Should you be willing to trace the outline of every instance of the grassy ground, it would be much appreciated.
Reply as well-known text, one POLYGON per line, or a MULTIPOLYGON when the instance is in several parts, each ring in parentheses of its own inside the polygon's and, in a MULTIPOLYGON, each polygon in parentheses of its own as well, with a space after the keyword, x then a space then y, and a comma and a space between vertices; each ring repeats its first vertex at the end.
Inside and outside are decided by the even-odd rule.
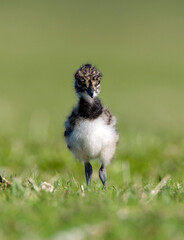
POLYGON ((184 73, 183 66, 184 60, 183 3, 179 1, 156 2, 138 1, 93 2, 75 1, 11 1, 0 2, 0 27, 1 31, 0 48, 0 174, 12 182, 11 187, 0 184, 0 239, 112 239, 183 239, 184 209, 184 137, 184 110, 183 103, 184 73), (103 73, 102 91, 100 96, 104 104, 110 108, 117 117, 120 140, 114 161, 108 168, 108 192, 104 191, 98 177, 99 161, 93 161, 94 172, 91 187, 86 188, 83 165, 76 161, 67 149, 63 138, 64 122, 76 100, 73 88, 73 74, 80 65, 87 62, 95 64, 103 73), (45 181, 55 186, 52 193, 41 190, 40 185, 45 181))

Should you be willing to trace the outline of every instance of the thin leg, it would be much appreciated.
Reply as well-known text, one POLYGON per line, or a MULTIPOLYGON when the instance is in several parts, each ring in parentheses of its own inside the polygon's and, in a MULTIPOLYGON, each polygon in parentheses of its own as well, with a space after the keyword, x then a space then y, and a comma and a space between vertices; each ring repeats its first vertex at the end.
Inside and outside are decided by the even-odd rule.
POLYGON ((89 186, 91 181, 91 178, 93 171, 91 164, 88 162, 86 163, 85 164, 85 173, 87 185, 89 186))
POLYGON ((101 167, 99 170, 99 174, 100 180, 101 180, 103 184, 105 189, 107 189, 107 176, 106 169, 103 165, 103 163, 101 167))

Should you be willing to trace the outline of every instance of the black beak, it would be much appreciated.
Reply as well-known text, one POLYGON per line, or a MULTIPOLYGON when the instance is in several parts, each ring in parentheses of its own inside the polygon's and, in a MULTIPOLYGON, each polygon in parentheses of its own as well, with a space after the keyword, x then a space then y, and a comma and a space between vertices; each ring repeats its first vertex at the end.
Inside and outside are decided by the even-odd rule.
POLYGON ((89 87, 88 91, 87 89, 87 92, 92 99, 94 95, 94 89, 92 87, 89 87))

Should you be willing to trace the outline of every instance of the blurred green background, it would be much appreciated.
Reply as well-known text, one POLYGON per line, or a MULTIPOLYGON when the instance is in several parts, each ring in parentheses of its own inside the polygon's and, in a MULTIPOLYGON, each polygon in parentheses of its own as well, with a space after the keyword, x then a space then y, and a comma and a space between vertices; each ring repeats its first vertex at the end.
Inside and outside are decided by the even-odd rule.
POLYGON ((31 126, 31 121, 37 118, 47 118, 48 124, 48 130, 56 133, 52 137, 60 139, 60 134, 63 129, 63 123, 71 108, 76 102, 73 86, 73 75, 78 67, 87 62, 94 64, 102 71, 103 75, 101 98, 104 104, 110 107, 118 118, 119 130, 122 134, 128 130, 149 130, 154 131, 160 129, 164 131, 183 133, 184 109, 183 105, 184 99, 183 89, 184 85, 184 17, 183 13, 184 5, 183 1, 68 1, 0 1, 0 27, 1 31, 0 44, 0 134, 6 133, 18 135, 27 135, 31 126))
MULTIPOLYGON (((45 0, 20 1, 16 0, 0 0, 0 166, 0 173, 8 177, 17 175, 24 179, 31 175, 36 176, 36 181, 52 181, 50 177, 62 177, 63 191, 76 191, 75 187, 68 185, 67 181, 78 182, 80 192, 80 183, 85 183, 83 166, 77 162, 67 149, 63 138, 64 122, 77 100, 73 87, 74 73, 83 63, 92 63, 103 73, 102 86, 100 97, 105 106, 109 107, 117 117, 120 140, 114 162, 108 167, 109 183, 110 189, 124 189, 126 184, 141 182, 141 179, 155 183, 167 174, 176 179, 183 180, 184 150, 184 39, 184 2, 179 0, 173 1, 138 1, 134 0, 126 1, 96 1, 73 0, 63 1, 55 0, 51 1, 45 0)), ((153 225, 157 215, 145 217, 141 215, 134 220, 125 223, 125 235, 131 237, 132 229, 128 227, 142 219, 142 230, 147 221, 157 229, 157 222, 153 225)), ((113 206, 119 206, 119 200, 112 196, 112 206, 110 201, 101 209, 101 219, 106 218, 106 207, 113 206)), ((99 163, 93 163, 95 168, 93 181, 99 184, 98 173, 99 163)), ((168 190, 163 204, 174 201, 168 190)), ((13 212, 18 206, 11 206, 9 211, 14 213, 14 222, 18 221, 15 217, 22 213, 13 212)), ((87 212, 94 212, 93 208, 87 208, 83 210, 83 218, 87 212)), ((101 197, 97 194, 92 199, 91 207, 96 202, 96 198, 101 197)), ((43 215, 48 206, 43 205, 41 214, 43 215)), ((86 200, 77 199, 72 194, 71 198, 78 202, 86 200)), ((164 224, 161 233, 164 237, 166 232, 164 224)), ((18 240, 21 231, 15 230, 18 240)), ((67 207, 72 209, 73 204, 71 199, 71 206, 68 202, 67 207)), ((49 215, 44 218, 51 224, 49 215)), ((129 197, 135 191, 131 187, 129 197)), ((49 231, 43 223, 43 231, 49 231)), ((56 231, 54 227, 46 235, 56 231)), ((51 205, 49 214, 54 210, 51 205)), ((133 203, 137 199, 133 194, 133 203)), ((177 220, 173 232, 177 229, 177 220)), ((168 223, 167 230, 173 224, 168 223)), ((8 215, 6 211, 4 220, 8 215)))
MULTIPOLYGON (((157 135, 162 135, 163 142, 170 136, 181 140, 184 132, 184 96, 183 92, 184 86, 184 18, 183 11, 184 3, 179 1, 72 1, 0 1, 0 27, 1 31, 0 46, 0 126, 1 136, 8 136, 16 138, 44 142, 56 142, 62 152, 67 150, 63 139, 64 121, 77 100, 73 87, 73 76, 77 68, 85 63, 91 63, 97 66, 103 73, 102 89, 100 97, 105 105, 111 109, 118 119, 118 127, 120 135, 119 153, 125 154, 126 147, 131 146, 131 141, 136 143, 143 141, 148 144, 145 134, 149 134, 151 139, 155 137, 154 141, 159 145, 157 135)), ((131 149, 136 153, 134 144, 131 149)))

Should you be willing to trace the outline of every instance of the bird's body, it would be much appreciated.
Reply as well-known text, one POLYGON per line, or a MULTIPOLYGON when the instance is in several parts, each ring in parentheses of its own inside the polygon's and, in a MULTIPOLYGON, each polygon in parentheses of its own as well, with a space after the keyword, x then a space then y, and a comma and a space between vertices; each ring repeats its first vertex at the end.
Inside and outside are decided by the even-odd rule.
POLYGON ((116 118, 111 114, 109 110, 103 107, 100 101, 97 96, 99 92, 99 87, 101 78, 101 74, 91 65, 87 64, 80 68, 77 72, 75 76, 75 88, 79 96, 79 100, 78 104, 74 109, 69 117, 65 123, 65 137, 68 147, 79 161, 84 162, 86 174, 87 182, 89 185, 90 181, 92 172, 92 168, 89 162, 90 160, 98 158, 102 161, 102 166, 100 170, 104 176, 105 180, 102 180, 103 176, 100 177, 102 181, 106 186, 106 173, 105 168, 111 161, 114 155, 116 147, 118 140, 118 135, 117 131, 115 127, 116 122, 116 118), (89 82, 85 80, 87 75, 89 82), (82 83, 84 88, 83 90, 81 85, 79 84, 82 83), (83 76, 78 77, 79 73, 83 76), (95 94, 95 86, 96 88, 96 97, 95 94), (96 76, 96 80, 94 79, 96 76), (105 171, 105 175, 103 174, 105 171))
MULTIPOLYGON (((74 113, 71 115, 75 124, 70 134, 66 138, 67 143, 68 147, 73 153, 77 159, 83 162, 88 162, 88 161, 96 158, 100 158, 103 164, 106 166, 110 163, 114 154, 118 137, 114 126, 115 118, 113 119, 114 121, 109 122, 109 118, 111 115, 107 116, 106 113, 107 109, 102 109, 102 111, 98 117, 90 119, 91 118, 86 118, 80 115, 80 105, 74 109, 74 113), (104 160, 103 155, 105 151, 108 151, 108 156, 104 160)), ((93 103, 86 102, 86 107, 88 110, 93 103)), ((70 126, 70 117, 66 123, 66 128, 70 126)))

